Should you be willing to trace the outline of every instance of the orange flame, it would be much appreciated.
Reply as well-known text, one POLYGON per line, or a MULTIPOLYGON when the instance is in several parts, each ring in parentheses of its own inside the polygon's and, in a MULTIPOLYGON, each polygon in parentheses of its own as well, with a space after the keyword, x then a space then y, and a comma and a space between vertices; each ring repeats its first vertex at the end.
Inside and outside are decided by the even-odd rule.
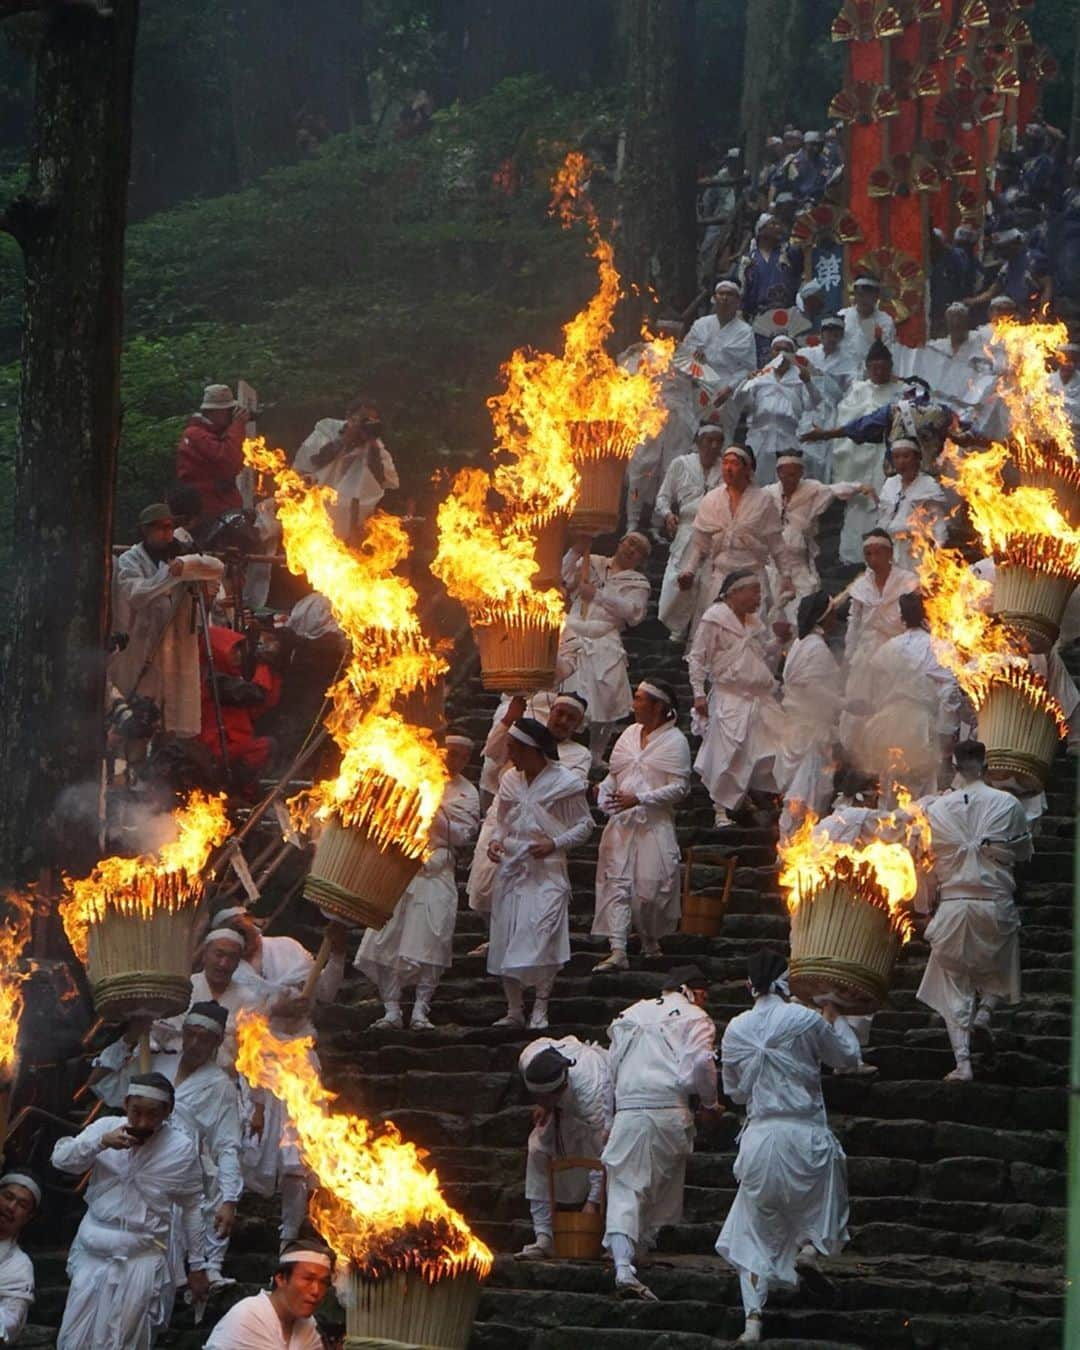
POLYGON ((275 478, 277 508, 289 568, 295 575, 305 573, 315 589, 327 598, 336 620, 351 643, 351 656, 343 676, 327 693, 332 705, 325 726, 343 754, 336 778, 319 783, 288 803, 301 827, 336 814, 344 826, 362 826, 379 846, 392 841, 409 857, 424 853, 429 829, 437 810, 448 775, 430 729, 411 726, 392 705, 397 699, 435 681, 447 668, 421 631, 415 588, 394 570, 409 554, 410 541, 398 518, 379 512, 368 519, 361 546, 351 549, 337 535, 325 505, 336 497, 333 488, 311 485, 287 464, 284 454, 259 439, 245 441, 245 462, 275 478))
POLYGON ((210 797, 195 791, 170 820, 176 834, 154 851, 134 856, 112 856, 97 862, 89 876, 83 879, 63 878, 65 896, 58 907, 65 932, 78 959, 86 964, 89 929, 102 921, 109 909, 143 917, 164 906, 171 911, 198 904, 201 898, 200 876, 214 848, 223 842, 230 830, 224 797, 210 797))
POLYGON ((0 1085, 9 1083, 14 1075, 17 1061, 19 1028, 24 1005, 23 985, 31 972, 19 968, 19 963, 30 939, 33 902, 30 897, 16 893, 9 893, 5 898, 10 911, 0 927, 0 1085))
POLYGON ((492 1252, 472 1234, 463 1218, 443 1199, 437 1174, 423 1166, 423 1152, 402 1138, 392 1123, 379 1126, 335 1108, 336 1095, 325 1089, 313 1064, 311 1038, 280 1041, 270 1031, 268 1020, 260 1014, 241 1012, 237 1018, 239 1071, 256 1087, 267 1089, 283 1102, 304 1161, 319 1181, 309 1205, 310 1219, 339 1258, 372 1275, 412 1269, 432 1282, 469 1271, 486 1277, 492 1266, 492 1252))
POLYGON ((1052 443, 1073 458, 1076 454, 1071 422, 1067 413, 1063 392, 1050 387, 1047 371, 1048 364, 1056 360, 1057 349, 1070 340, 1065 323, 1024 323, 1006 316, 994 322, 993 343, 1004 351, 1009 376, 1000 382, 1000 393, 1010 413, 1014 436, 1023 447, 1052 443))

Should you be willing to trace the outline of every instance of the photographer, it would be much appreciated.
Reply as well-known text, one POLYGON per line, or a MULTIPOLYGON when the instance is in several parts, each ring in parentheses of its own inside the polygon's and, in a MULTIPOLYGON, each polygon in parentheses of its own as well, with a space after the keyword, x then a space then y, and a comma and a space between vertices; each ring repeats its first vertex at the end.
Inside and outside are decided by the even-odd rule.
POLYGON ((243 467, 243 446, 246 424, 252 414, 238 403, 227 385, 208 385, 205 390, 200 409, 192 414, 177 447, 176 477, 178 481, 195 488, 200 494, 203 518, 212 519, 227 511, 241 508, 243 503, 236 479, 243 467))
POLYGON ((160 710, 164 732, 177 737, 197 737, 201 726, 199 666, 199 627, 197 583, 209 583, 215 591, 225 570, 218 559, 186 551, 174 536, 174 521, 168 505, 159 502, 144 509, 139 518, 142 541, 117 558, 114 569, 113 629, 128 636, 126 645, 111 657, 109 679, 128 704, 138 696, 154 700, 160 710))
POLYGON ((321 419, 296 453, 294 469, 313 477, 320 484, 335 488, 338 500, 328 508, 339 536, 348 542, 377 507, 386 491, 399 488, 399 481, 394 462, 381 439, 382 425, 377 408, 369 399, 359 398, 349 405, 344 421, 328 418, 321 419))

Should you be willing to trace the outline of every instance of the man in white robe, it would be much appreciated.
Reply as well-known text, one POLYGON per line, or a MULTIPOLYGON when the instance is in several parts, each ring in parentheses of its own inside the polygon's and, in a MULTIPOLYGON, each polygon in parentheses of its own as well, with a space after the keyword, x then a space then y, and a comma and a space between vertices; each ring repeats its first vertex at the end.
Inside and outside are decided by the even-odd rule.
MULTIPOLYGON (((865 365, 867 378, 853 383, 837 410, 835 426, 816 427, 801 433, 800 440, 808 445, 826 441, 832 441, 832 472, 839 480, 868 484, 877 494, 885 483, 884 441, 880 434, 874 439, 853 439, 864 435, 860 425, 873 414, 894 403, 905 394, 905 386, 893 377, 892 352, 880 341, 868 352, 865 365)), ((847 504, 840 544, 840 557, 843 562, 856 563, 860 560, 862 535, 874 526, 876 512, 872 501, 854 496, 847 504)))
POLYGON ((621 538, 613 556, 587 554, 579 544, 573 544, 563 560, 563 574, 570 606, 565 625, 580 641, 581 656, 575 673, 559 687, 579 692, 587 701, 590 721, 589 740, 594 768, 603 763, 617 724, 631 712, 632 696, 627 672, 628 660, 621 636, 624 629, 637 626, 646 616, 651 584, 640 570, 652 549, 647 537, 632 531, 621 538))
POLYGON ((289 1242, 280 1255, 270 1289, 237 1302, 216 1325, 206 1343, 205 1350, 323 1350, 324 1343, 313 1314, 329 1291, 332 1282, 333 1258, 329 1248, 315 1238, 289 1242))
POLYGON ((332 487, 337 494, 336 501, 328 506, 335 530, 343 540, 349 541, 381 502, 385 492, 399 488, 399 479, 393 460, 381 439, 382 427, 378 412, 369 400, 361 398, 349 406, 345 420, 322 418, 297 451, 293 467, 300 473, 311 475, 320 485, 332 487))
POLYGON ((109 660, 109 679, 127 700, 137 695, 153 699, 161 711, 163 730, 172 736, 187 738, 198 736, 201 726, 200 646, 202 638, 198 614, 197 584, 206 583, 212 596, 225 572, 221 560, 187 551, 174 540, 174 522, 167 504, 154 504, 140 514, 141 541, 116 559, 113 584, 112 631, 127 634, 127 645, 109 660))
POLYGON ((0 1346, 16 1345, 26 1322, 28 1313, 35 1296, 35 1280, 33 1262, 22 1249, 18 1240, 23 1228, 40 1210, 42 1195, 40 1181, 29 1172, 16 1166, 0 1177, 0 1346))
POLYGON ((970 311, 967 305, 958 301, 949 305, 945 311, 946 336, 930 340, 925 344, 928 349, 939 353, 950 362, 969 369, 973 373, 990 369, 993 361, 987 352, 985 343, 978 330, 972 328, 970 311))
POLYGON ((844 343, 848 351, 857 362, 864 362, 874 341, 880 341, 889 347, 894 346, 897 339, 895 322, 889 314, 879 307, 880 285, 873 277, 859 277, 852 284, 852 305, 841 309, 839 313, 845 324, 844 343))
POLYGON ((896 473, 886 478, 878 493, 875 526, 889 534, 894 542, 894 559, 896 566, 913 571, 915 566, 912 546, 913 532, 913 519, 919 523, 919 533, 929 530, 938 546, 943 546, 946 540, 948 505, 946 495, 938 480, 921 470, 921 453, 917 442, 907 439, 896 439, 891 444, 890 451, 896 473))
POLYGON ((397 904, 390 920, 381 930, 367 929, 353 964, 377 985, 384 1007, 384 1016, 372 1025, 377 1028, 402 1028, 403 1022, 401 999, 403 988, 416 987, 410 1024, 412 1029, 429 1030, 433 1027, 429 1017, 431 1002, 443 972, 451 965, 458 897, 455 870, 456 854, 475 839, 481 819, 477 789, 463 776, 474 745, 469 738, 452 734, 445 737, 445 757, 449 778, 429 832, 427 858, 397 904))
MULTIPOLYGON (((630 525, 645 529, 653 510, 659 485, 675 457, 685 452, 703 415, 712 406, 714 394, 709 390, 717 384, 714 375, 707 367, 688 360, 671 364, 660 378, 658 398, 667 415, 659 432, 646 438, 636 446, 626 467, 625 482, 627 520, 630 525)), ((640 366, 640 357, 636 351, 628 357, 627 352, 619 356, 618 365, 633 372, 640 366)), ((638 350, 649 350, 645 344, 634 344, 638 350)))
MULTIPOLYGON (((186 1130, 197 1142, 204 1179, 205 1258, 211 1291, 234 1282, 221 1273, 243 1186, 240 1161, 241 1140, 240 1103, 235 1081, 215 1062, 228 1022, 225 1010, 215 1002, 195 1003, 184 1016, 180 1053, 160 1050, 152 1055, 150 1069, 168 1079, 174 1086, 173 1124, 186 1130)), ((92 1091, 110 1108, 122 1107, 138 1063, 138 1039, 143 1025, 132 1021, 125 1035, 105 1048, 95 1060, 95 1069, 103 1071, 91 1081, 92 1091)))
POLYGON ((660 996, 643 999, 621 1013, 609 1027, 609 1062, 614 1088, 615 1116, 602 1157, 607 1175, 607 1205, 604 1244, 614 1261, 616 1292, 624 1297, 655 1301, 657 1296, 637 1278, 636 1261, 655 1244, 659 1227, 681 1220, 686 1166, 694 1141, 694 1099, 705 1118, 716 1117, 723 1111, 717 1100, 716 1027, 704 1008, 709 986, 699 970, 691 968, 671 972, 660 996))
POLYGON ((748 419, 746 442, 754 451, 756 462, 755 482, 763 487, 775 482, 777 457, 796 444, 799 425, 805 415, 820 404, 821 396, 813 381, 809 364, 796 362, 794 341, 785 334, 778 334, 771 342, 771 359, 762 371, 750 377, 739 387, 732 401, 736 419, 746 413, 748 419))
POLYGON ((761 585, 753 571, 730 572, 718 601, 704 614, 686 659, 694 700, 693 730, 704 737, 694 765, 714 801, 716 829, 736 824, 729 812, 739 808, 750 791, 777 792, 772 763, 783 742, 783 715, 777 697, 778 688, 773 666, 775 650, 757 613, 761 603, 761 585))
POLYGON ((498 865, 492 886, 491 923, 487 970, 502 979, 508 1013, 495 1024, 519 1028, 524 1025, 524 990, 531 987, 537 991, 528 1026, 543 1030, 548 1025, 548 1003, 555 976, 570 957, 568 914, 571 889, 566 866, 567 851, 586 842, 595 828, 580 776, 558 763, 558 745, 548 729, 534 719, 520 718, 509 731, 512 768, 501 778, 495 804, 496 818, 487 854, 498 865))
POLYGON ((675 808, 689 793, 691 765, 689 743, 676 725, 678 714, 675 693, 667 683, 642 681, 634 694, 634 723, 622 733, 613 750, 609 774, 599 786, 597 805, 608 818, 599 846, 592 934, 609 938, 611 954, 594 968, 597 972, 628 969, 627 947, 632 925, 642 940, 642 956, 653 957, 661 955, 660 939, 677 930, 680 916, 680 853, 675 827, 675 808))
POLYGON ((575 1157, 599 1159, 613 1118, 613 1090, 608 1063, 608 1052, 603 1047, 569 1036, 557 1039, 542 1036, 531 1041, 522 1051, 517 1065, 524 1085, 536 1104, 527 1150, 525 1194, 530 1206, 535 1239, 515 1255, 518 1260, 546 1259, 554 1254, 552 1193, 557 1204, 583 1206, 589 1213, 598 1211, 603 1192, 603 1169, 566 1168, 552 1176, 551 1164, 554 1159, 575 1157))
POLYGON ((695 450, 674 460, 665 475, 656 500, 656 510, 664 531, 671 541, 658 604, 658 618, 669 630, 672 642, 683 641, 694 610, 702 578, 698 575, 689 589, 680 588, 678 579, 693 537, 693 523, 703 495, 721 483, 720 459, 725 437, 722 428, 713 423, 705 423, 697 430, 695 450))
POLYGON ((782 527, 774 499, 754 484, 754 459, 752 453, 742 446, 727 446, 720 462, 724 484, 704 494, 694 520, 692 538, 677 582, 682 589, 691 590, 702 573, 690 629, 691 639, 704 612, 714 603, 726 576, 737 570, 751 569, 765 584, 766 564, 772 559, 780 576, 780 592, 773 600, 783 604, 793 592, 782 561, 782 527))
POLYGON ((846 1157, 828 1126, 821 1085, 821 1064, 845 1070, 857 1066, 858 1051, 851 1031, 840 1026, 834 1007, 827 1002, 821 1012, 788 1002, 781 992, 785 958, 762 950, 750 959, 750 986, 755 1005, 729 1022, 721 1046, 724 1094, 746 1107, 746 1123, 740 1135, 734 1175, 740 1187, 716 1243, 716 1252, 738 1271, 746 1324, 740 1344, 761 1342, 763 1312, 771 1285, 798 1286, 796 1260, 805 1244, 826 1256, 837 1255, 847 1241, 848 1201, 846 1157))
POLYGON ((985 783, 986 749, 979 741, 965 741, 957 745, 953 755, 959 781, 957 787, 923 803, 931 827, 934 873, 938 886, 938 907, 925 933, 932 951, 916 997, 944 1017, 956 1063, 946 1080, 971 1081, 971 1032, 989 1032, 993 1010, 1002 1002, 1014 1004, 1020 1001, 1019 915, 1015 902, 1014 865, 1032 856, 1032 837, 1023 808, 1013 795, 985 783))
POLYGON ((175 1275, 168 1256, 175 1205, 187 1254, 189 1290, 196 1301, 206 1300, 209 1290, 204 1257, 203 1180, 196 1143, 186 1130, 170 1121, 174 1094, 172 1084, 160 1074, 133 1075, 124 1105, 126 1117, 99 1117, 75 1136, 59 1139, 52 1153, 52 1166, 77 1177, 89 1169, 91 1173, 86 1192, 87 1209, 68 1255, 69 1289, 56 1350, 150 1350, 158 1330, 168 1323, 175 1295, 175 1275))
POLYGON ((845 661, 847 672, 845 692, 846 708, 840 727, 842 742, 850 745, 857 730, 856 719, 864 718, 873 711, 870 666, 875 653, 885 642, 905 631, 898 604, 901 595, 918 589, 918 577, 911 572, 893 565, 893 541, 885 531, 875 529, 868 532, 863 541, 863 552, 866 568, 847 589, 850 607, 845 638, 845 661))
POLYGON ((724 382, 717 396, 722 403, 758 367, 756 341, 751 326, 739 317, 741 294, 739 286, 731 280, 720 280, 714 290, 714 313, 698 319, 692 324, 681 345, 681 350, 698 357, 724 382))
MULTIPOLYGON (((804 414, 799 432, 811 430, 815 421, 829 426, 836 421, 838 407, 865 366, 843 344, 844 322, 839 315, 827 315, 822 320, 820 328, 820 343, 800 347, 796 355, 807 363, 819 395, 819 405, 804 414)), ((820 449, 807 447, 807 476, 827 483, 832 481, 832 454, 830 442, 823 442, 820 449)))

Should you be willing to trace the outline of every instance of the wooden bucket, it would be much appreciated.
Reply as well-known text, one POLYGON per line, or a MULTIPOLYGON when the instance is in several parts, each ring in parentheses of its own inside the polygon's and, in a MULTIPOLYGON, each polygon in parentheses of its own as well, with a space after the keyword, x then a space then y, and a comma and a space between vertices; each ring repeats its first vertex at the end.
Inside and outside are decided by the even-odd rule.
POLYGON ((617 529, 620 517, 623 482, 628 461, 620 456, 606 455, 599 458, 585 459, 578 464, 580 479, 579 493, 570 517, 570 531, 586 533, 591 536, 610 533, 617 529))
POLYGON ((549 1191, 552 1211, 554 1253, 557 1258, 571 1260, 601 1260, 604 1254, 602 1241, 605 1228, 606 1185, 602 1188, 600 1209, 596 1214, 572 1210, 561 1210, 557 1208, 555 1176, 558 1172, 581 1169, 592 1171, 604 1169, 599 1159, 576 1156, 549 1159, 549 1191))
POLYGON ((348 1276, 350 1297, 346 1306, 346 1347, 369 1345, 373 1342, 396 1343, 425 1350, 465 1350, 471 1336, 480 1294, 481 1278, 474 1270, 430 1282, 420 1272, 392 1272, 369 1280, 352 1271, 348 1276))
POLYGON ((516 617, 485 624, 473 624, 472 633, 480 657, 482 683, 485 690, 514 693, 529 693, 553 688, 555 681, 556 664, 560 634, 559 626, 523 620, 516 617))
POLYGON ((191 972, 194 949, 194 926, 198 905, 190 904, 173 909, 162 906, 147 913, 122 911, 109 905, 100 920, 88 926, 86 969, 97 1014, 108 1020, 124 1021, 139 1012, 162 1018, 186 1011, 191 999, 191 972))
POLYGON ((887 997, 901 939, 887 911, 858 897, 841 879, 833 877, 802 900, 791 916, 789 982, 792 993, 806 1002, 827 993, 839 993, 853 1012, 869 1014, 881 1007, 887 997))
POLYGON ((684 872, 679 932, 707 937, 718 937, 728 907, 738 860, 737 855, 716 850, 690 847, 687 852, 684 872), (695 863, 699 866, 718 866, 726 869, 721 894, 695 893, 692 888, 692 871, 695 863))
POLYGON ((1012 563, 1005 559, 996 565, 993 598, 993 614, 1023 634, 1033 652, 1046 654, 1058 639, 1063 615, 1077 583, 1074 578, 1041 571, 1026 565, 1012 563))
POLYGON ((987 748, 987 776, 991 781, 1014 780, 1024 793, 1040 792, 1044 786, 1056 751, 1059 734, 1054 718, 1031 702, 1019 688, 1003 681, 995 681, 978 713, 978 736, 987 748))
POLYGON ((304 887, 304 896, 324 912, 349 924, 381 929, 388 922, 398 902, 421 865, 421 859, 408 857, 395 847, 379 848, 359 829, 342 826, 334 816, 325 823, 316 845, 310 872, 304 887))

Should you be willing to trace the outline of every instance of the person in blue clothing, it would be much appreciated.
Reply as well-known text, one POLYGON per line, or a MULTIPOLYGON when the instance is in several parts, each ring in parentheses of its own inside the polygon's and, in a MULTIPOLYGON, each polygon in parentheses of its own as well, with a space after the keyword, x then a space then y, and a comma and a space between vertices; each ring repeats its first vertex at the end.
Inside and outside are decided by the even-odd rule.
POLYGON ((1042 312, 1053 300, 1053 278, 1048 259, 1043 253, 1029 247, 1021 230, 1010 227, 994 236, 993 241, 996 253, 1002 261, 990 286, 972 299, 975 304, 987 303, 1000 295, 1008 296, 1016 305, 1018 316, 1022 321, 1030 320, 1036 312, 1042 312))
MULTIPOLYGON (((803 250, 788 243, 781 222, 772 213, 763 213, 758 219, 755 230, 755 238, 740 266, 739 281, 742 291, 742 310, 748 322, 767 310, 779 308, 790 309, 794 304, 803 269, 803 250)), ((769 358, 771 334, 756 334, 758 364, 763 367, 769 358)))

